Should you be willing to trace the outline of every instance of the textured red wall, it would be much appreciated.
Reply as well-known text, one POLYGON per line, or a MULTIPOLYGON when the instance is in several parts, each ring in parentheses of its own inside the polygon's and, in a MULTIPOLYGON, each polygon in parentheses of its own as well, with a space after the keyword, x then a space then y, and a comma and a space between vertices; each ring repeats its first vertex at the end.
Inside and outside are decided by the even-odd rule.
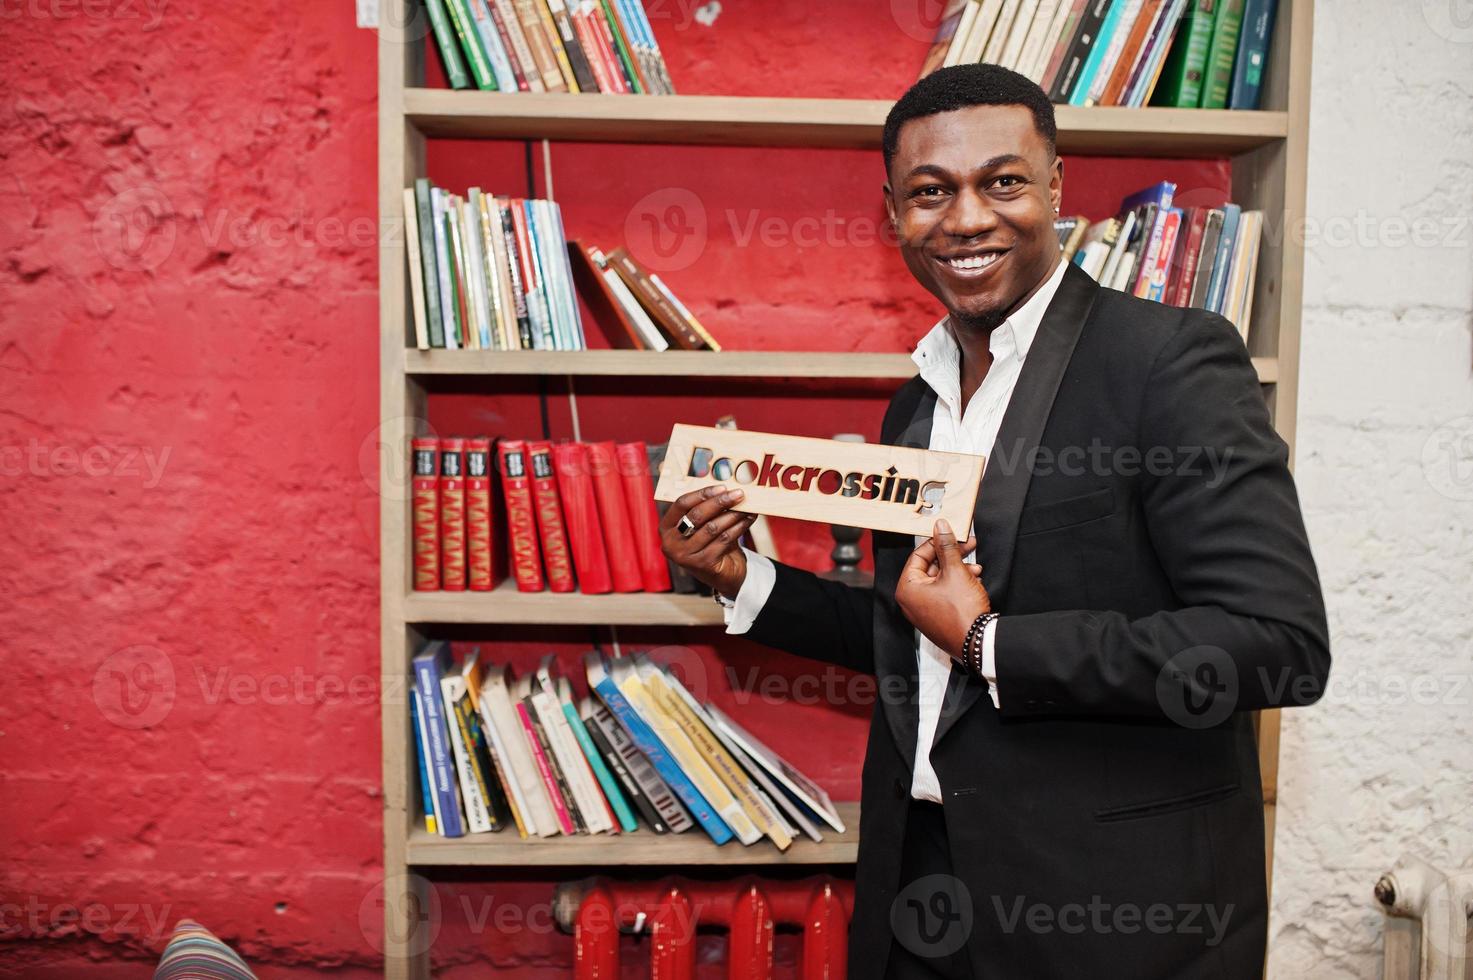
MULTIPOLYGON (((379 916, 372 890, 382 874, 377 679, 375 34, 354 28, 350 4, 168 0, 8 0, 0 11, 0 509, 0 630, 7 691, 0 701, 0 976, 142 976, 177 918, 195 916, 234 943, 265 977, 368 976, 378 970, 379 916)), ((876 153, 566 145, 553 148, 554 188, 572 233, 608 245, 638 237, 672 200, 698 204, 707 228, 666 277, 730 348, 887 350, 907 348, 939 315, 890 249, 874 241, 882 176, 876 153)), ((835 0, 729 2, 710 27, 695 22, 689 0, 650 0, 651 16, 683 93, 894 97, 912 77, 925 49, 926 0, 861 5, 835 0)), ((577 386, 583 436, 661 439, 673 420, 704 422, 731 410, 745 427, 876 435, 885 386, 793 384, 756 396, 738 382, 585 381, 577 386)), ((690 643, 712 692, 844 799, 856 796, 866 707, 745 696, 728 688, 757 675, 811 683, 825 674, 716 632, 622 630, 625 645, 690 643)), ((492 881, 448 874, 440 889, 446 916, 435 953, 440 975, 561 975, 570 963, 571 941, 546 928, 547 877, 492 881)), ((485 382, 438 390, 429 419, 442 432, 537 433, 536 383, 485 382)), ((1226 187, 1225 165, 1071 160, 1065 208, 1102 216, 1125 191, 1165 175, 1204 190, 1226 187)), ((520 145, 443 143, 431 147, 430 172, 442 184, 526 193, 520 145)), ((549 649, 575 655, 590 632, 520 629, 456 633, 522 665, 549 649)), ((783 523, 778 541, 800 565, 824 565, 828 534, 783 523)), ((573 434, 563 387, 551 384, 552 436, 573 434)))

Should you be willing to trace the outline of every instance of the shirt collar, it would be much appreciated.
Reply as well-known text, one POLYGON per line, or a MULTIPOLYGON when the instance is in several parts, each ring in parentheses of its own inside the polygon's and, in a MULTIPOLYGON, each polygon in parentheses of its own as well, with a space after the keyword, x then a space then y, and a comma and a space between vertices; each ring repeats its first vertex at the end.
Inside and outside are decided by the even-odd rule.
MULTIPOLYGON (((1066 262, 1061 260, 1053 273, 1033 295, 991 334, 989 348, 995 359, 1011 356, 1020 362, 1025 360, 1038 331, 1043 317, 1064 275, 1066 262)), ((949 317, 942 317, 918 343, 912 355, 922 377, 940 395, 952 388, 959 388, 960 351, 948 326, 949 317)))

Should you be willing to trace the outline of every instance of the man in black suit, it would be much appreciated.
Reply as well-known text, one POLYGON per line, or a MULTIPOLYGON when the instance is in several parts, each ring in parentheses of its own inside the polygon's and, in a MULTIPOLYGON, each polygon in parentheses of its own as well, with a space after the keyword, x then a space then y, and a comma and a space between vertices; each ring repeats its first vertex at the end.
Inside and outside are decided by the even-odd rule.
POLYGON ((874 589, 854 589, 746 552, 736 542, 752 517, 739 512, 741 489, 709 488, 682 496, 661 522, 665 553, 710 585, 728 608, 728 629, 781 649, 880 677, 865 761, 850 974, 857 977, 1260 977, 1267 919, 1260 778, 1250 710, 1313 702, 1324 688, 1330 659, 1322 598, 1283 444, 1273 431, 1253 365, 1234 327, 1218 315, 1148 302, 1100 286, 1061 256, 1053 226, 1063 182, 1052 105, 1033 82, 993 65, 941 69, 918 83, 894 105, 885 126, 886 203, 910 271, 949 311, 916 348, 920 374, 898 390, 881 424, 884 443, 988 455, 967 541, 939 522, 931 539, 874 533, 874 589))

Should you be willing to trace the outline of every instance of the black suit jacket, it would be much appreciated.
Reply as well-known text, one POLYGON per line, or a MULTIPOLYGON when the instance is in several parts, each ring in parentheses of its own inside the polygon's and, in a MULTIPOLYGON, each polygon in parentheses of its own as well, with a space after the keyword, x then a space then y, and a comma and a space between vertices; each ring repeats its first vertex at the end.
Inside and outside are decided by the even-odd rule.
MULTIPOLYGON (((996 611, 997 710, 980 682, 954 667, 930 757, 939 778, 953 865, 971 900, 968 954, 976 977, 1260 977, 1267 917, 1260 776, 1249 710, 1315 701, 1328 675, 1329 650, 1322 598, 1282 440, 1274 433, 1254 368, 1234 327, 1218 315, 1147 302, 1104 288, 1070 265, 1028 353, 982 481, 974 516, 983 580, 996 611)), ((849 587, 779 564, 774 589, 747 635, 793 653, 881 675, 864 764, 855 916, 851 928, 850 975, 880 977, 889 948, 917 727, 915 634, 892 595, 912 538, 875 533, 873 590, 849 587)), ((917 377, 895 394, 882 425, 883 442, 927 447, 935 393, 917 377)))

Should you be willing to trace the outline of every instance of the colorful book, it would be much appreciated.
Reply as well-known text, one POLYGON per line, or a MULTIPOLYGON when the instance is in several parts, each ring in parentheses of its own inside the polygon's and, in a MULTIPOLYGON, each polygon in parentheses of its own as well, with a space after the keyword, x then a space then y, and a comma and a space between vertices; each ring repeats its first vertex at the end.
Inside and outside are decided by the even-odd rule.
POLYGON ((603 532, 614 592, 636 592, 644 590, 644 581, 628 508, 624 498, 624 487, 618 472, 616 452, 612 441, 586 443, 588 470, 603 532))
POLYGON ((447 79, 452 89, 463 89, 469 87, 471 82, 456 39, 456 33, 446 6, 446 0, 425 0, 436 49, 440 55, 447 79))
POLYGON ((619 785, 593 741, 573 702, 571 685, 567 678, 559 677, 554 680, 556 695, 571 732, 585 756, 589 766, 620 828, 625 832, 632 832, 638 828, 634 814, 619 785))
POLYGON ((440 440, 430 436, 420 436, 413 439, 411 445, 413 475, 411 481, 412 503, 413 587, 416 591, 436 591, 440 589, 440 525, 439 462, 440 440))
POLYGON ((1183 108, 1196 108, 1200 102, 1203 78, 1212 34, 1215 7, 1219 0, 1191 0, 1176 33, 1161 71, 1159 83, 1149 99, 1150 105, 1183 108))
POLYGON ((1208 109, 1221 109, 1227 106, 1234 64, 1245 6, 1245 0, 1218 0, 1206 63, 1200 107, 1208 109))
POLYGON ((524 592, 541 592, 545 587, 530 482, 526 466, 525 443, 519 440, 500 440, 497 445, 498 466, 503 499, 506 507, 509 556, 518 590, 524 592))
POLYGON ((594 717, 596 702, 591 698, 584 698, 579 704, 579 713, 591 741, 602 756, 609 771, 616 780, 625 799, 651 829, 657 833, 667 833, 669 828, 631 770, 607 736, 594 717))
POLYGON ((670 754, 658 736, 626 698, 612 677, 602 655, 595 651, 585 655, 585 665, 590 686, 618 720, 639 749, 683 804, 691 815, 719 846, 732 839, 732 831, 711 806, 670 754))
POLYGON ((1263 75, 1267 60, 1277 7, 1277 0, 1247 0, 1244 7, 1227 108, 1236 109, 1255 110, 1260 107, 1263 75))
POLYGON ((466 587, 466 540, 464 462, 464 440, 459 438, 441 439, 439 488, 441 559, 441 589, 448 591, 464 591, 466 587))
POLYGON ((525 448, 530 478, 530 493, 541 545, 541 551, 550 590, 558 593, 572 592, 575 588, 574 570, 566 534, 561 503, 556 484, 550 442, 527 442, 525 448))
POLYGON ((602 523, 589 469, 587 449, 583 443, 561 443, 552 447, 552 456, 568 539, 580 591, 586 594, 604 594, 614 590, 602 523))
POLYGON ((462 816, 458 780, 449 740, 445 705, 439 679, 450 671, 450 649, 446 641, 433 641, 412 659, 412 665, 430 751, 432 784, 436 801, 435 810, 440 831, 446 837, 460 837, 466 833, 462 816))
POLYGON ((468 587, 472 591, 490 591, 494 586, 493 500, 490 457, 492 444, 489 438, 473 438, 465 440, 465 515, 468 587))
POLYGON ((429 775, 431 764, 429 760, 427 740, 423 723, 419 692, 417 688, 410 688, 410 718, 414 736, 416 763, 419 779, 421 806, 427 832, 434 834, 438 833, 436 810, 436 798, 429 775))

